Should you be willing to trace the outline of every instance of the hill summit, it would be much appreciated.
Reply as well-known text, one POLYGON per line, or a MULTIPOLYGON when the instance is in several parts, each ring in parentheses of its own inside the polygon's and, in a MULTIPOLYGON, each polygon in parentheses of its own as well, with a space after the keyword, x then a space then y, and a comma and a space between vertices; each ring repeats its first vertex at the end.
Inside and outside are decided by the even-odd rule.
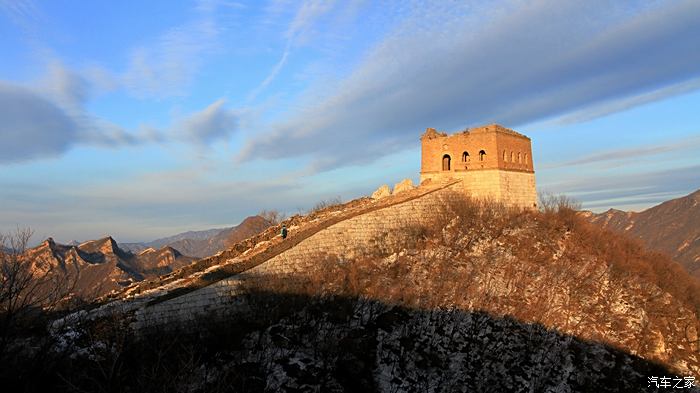
POLYGON ((104 305, 90 312, 92 319, 123 312, 133 329, 154 340, 167 332, 196 332, 197 337, 211 337, 209 344, 200 342, 190 349, 206 348, 225 360, 210 364, 221 376, 243 367, 253 380, 239 375, 237 381, 270 390, 286 389, 331 391, 354 385, 359 390, 397 391, 420 385, 427 391, 441 391, 446 386, 461 386, 478 391, 494 391, 496 380, 505 391, 527 386, 543 391, 592 390, 601 391, 644 390, 649 375, 680 375, 700 377, 698 346, 700 287, 679 265, 663 255, 647 251, 637 243, 598 228, 564 205, 541 212, 466 199, 459 181, 426 184, 374 199, 366 198, 327 207, 306 216, 295 216, 222 252, 161 277, 134 284, 103 299, 104 305), (277 236, 281 224, 290 230, 287 240, 277 236))

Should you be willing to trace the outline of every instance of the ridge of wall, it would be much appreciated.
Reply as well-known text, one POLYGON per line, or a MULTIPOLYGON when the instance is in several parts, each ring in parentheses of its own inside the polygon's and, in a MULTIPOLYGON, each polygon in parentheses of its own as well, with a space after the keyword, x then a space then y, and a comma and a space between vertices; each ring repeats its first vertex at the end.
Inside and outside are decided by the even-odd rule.
MULTIPOLYGON (((411 226, 424 224, 437 219, 449 212, 447 201, 465 198, 460 182, 447 187, 395 205, 373 211, 350 218, 330 226, 301 241, 295 246, 246 271, 242 276, 255 275, 291 275, 304 272, 319 261, 318 255, 334 255, 350 259, 373 253, 380 247, 387 251, 400 247, 405 243, 404 231, 411 226)), ((196 324, 197 320, 212 312, 223 312, 236 304, 236 296, 242 275, 237 275, 216 282, 210 285, 171 299, 159 303, 148 305, 136 311, 133 327, 137 329, 149 327, 166 327, 172 324, 191 323, 196 324)))

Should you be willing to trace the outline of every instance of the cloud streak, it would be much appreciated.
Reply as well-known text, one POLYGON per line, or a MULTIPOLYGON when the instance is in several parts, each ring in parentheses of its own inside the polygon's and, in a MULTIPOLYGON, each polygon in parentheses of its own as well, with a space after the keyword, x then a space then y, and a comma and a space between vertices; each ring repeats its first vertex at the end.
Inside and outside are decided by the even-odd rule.
POLYGON ((695 136, 669 143, 623 149, 610 150, 588 155, 574 160, 542 166, 542 169, 548 169, 603 163, 632 159, 643 158, 676 151, 694 150, 700 148, 700 137, 695 136))
POLYGON ((201 145, 209 145, 217 141, 226 141, 238 129, 238 115, 235 110, 228 109, 224 106, 226 101, 219 99, 201 111, 192 114, 181 122, 182 123, 176 127, 181 136, 187 140, 193 141, 201 145))
POLYGON ((202 63, 202 56, 216 47, 219 34, 219 29, 213 18, 213 11, 208 9, 201 18, 182 26, 171 29, 156 39, 152 45, 135 47, 129 55, 129 64, 124 74, 117 77, 123 86, 140 97, 159 97, 183 94, 186 87, 191 83, 194 76, 202 63))
POLYGON ((299 7, 296 13, 284 35, 286 39, 286 43, 282 54, 279 61, 275 64, 270 72, 266 77, 248 96, 249 101, 253 100, 271 84, 286 64, 294 46, 303 41, 308 40, 313 25, 319 18, 328 13, 335 7, 335 1, 311 0, 305 0, 299 7))
POLYGON ((420 130, 416 125, 456 128, 495 121, 513 126, 558 116, 602 103, 611 103, 659 90, 700 77, 700 55, 695 38, 700 35, 700 26, 696 22, 700 12, 700 2, 681 1, 657 5, 637 5, 632 12, 616 8, 615 3, 547 2, 509 3, 495 10, 470 10, 473 14, 451 15, 454 10, 437 10, 425 18, 415 15, 371 51, 355 71, 335 87, 334 92, 320 100, 310 95, 306 107, 282 121, 269 125, 266 133, 251 138, 239 154, 239 159, 309 157, 311 167, 319 171, 374 161, 378 157, 415 145, 420 130))
POLYGON ((550 185, 544 188, 560 193, 566 193, 582 201, 585 208, 595 208, 602 207, 609 208, 621 201, 627 206, 634 203, 639 204, 657 203, 673 197, 690 193, 695 190, 700 181, 700 164, 663 170, 615 176, 607 176, 603 173, 599 176, 582 178, 550 185))

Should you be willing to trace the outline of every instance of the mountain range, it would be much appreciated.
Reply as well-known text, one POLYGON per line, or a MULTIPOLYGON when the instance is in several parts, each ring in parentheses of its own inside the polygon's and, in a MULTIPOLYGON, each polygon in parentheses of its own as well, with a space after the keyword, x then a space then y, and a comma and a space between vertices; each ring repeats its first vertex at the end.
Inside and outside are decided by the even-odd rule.
POLYGON ((679 263, 694 277, 700 279, 700 189, 686 196, 664 202, 641 212, 628 212, 614 209, 598 214, 587 212, 582 213, 588 220, 607 229, 641 240, 647 247, 655 251, 666 253, 679 263))
POLYGON ((201 258, 215 254, 238 242, 256 234, 269 227, 271 223, 263 217, 255 215, 247 217, 237 226, 199 231, 190 231, 167 237, 154 240, 149 242, 129 243, 120 243, 120 247, 126 250, 137 253, 149 248, 157 249, 166 246, 171 247, 188 256, 201 258))
POLYGON ((145 243, 126 243, 118 244, 111 236, 81 243, 73 242, 66 244, 56 243, 52 238, 48 238, 38 246, 27 250, 25 255, 30 262, 33 274, 55 284, 53 290, 88 300, 139 281, 164 275, 190 264, 201 257, 212 255, 269 227, 270 223, 261 216, 246 217, 238 226, 202 231, 191 231, 145 243))
POLYGON ((136 254, 121 249, 112 237, 106 237, 101 239, 88 241, 76 246, 60 244, 49 238, 38 246, 25 252, 31 263, 31 268, 34 275, 55 282, 58 287, 53 289, 81 298, 89 299, 140 280, 165 274, 191 263, 194 258, 183 255, 174 248, 166 246, 159 249, 149 248, 136 254))

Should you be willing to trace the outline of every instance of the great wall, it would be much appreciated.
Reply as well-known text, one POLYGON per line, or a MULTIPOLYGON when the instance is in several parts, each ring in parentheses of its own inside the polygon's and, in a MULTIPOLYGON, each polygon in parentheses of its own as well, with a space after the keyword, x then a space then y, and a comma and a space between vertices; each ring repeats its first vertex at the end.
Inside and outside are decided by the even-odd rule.
POLYGON ((91 318, 117 313, 131 315, 132 325, 136 330, 147 327, 164 327, 192 322, 207 314, 222 312, 234 303, 241 279, 251 275, 259 276, 296 273, 307 269, 310 264, 318 263, 320 255, 335 255, 350 258, 359 257, 379 247, 393 248, 402 246, 404 231, 450 213, 446 210, 447 200, 463 198, 460 181, 428 182, 417 188, 400 190, 397 186, 393 194, 376 199, 365 198, 346 205, 342 210, 327 209, 319 214, 305 217, 294 216, 257 236, 235 245, 228 250, 197 262, 196 266, 184 268, 155 280, 146 281, 133 285, 102 299, 103 305, 90 312, 91 318), (282 223, 290 228, 290 236, 283 241, 277 234, 282 223))
POLYGON ((301 272, 327 255, 351 259, 383 247, 389 249, 401 246, 405 230, 431 222, 448 213, 448 200, 469 197, 489 199, 520 208, 534 208, 536 196, 529 138, 516 132, 497 125, 489 125, 449 136, 429 128, 422 138, 421 185, 414 188, 409 180, 396 184, 392 193, 387 186, 380 187, 371 198, 363 198, 304 216, 296 215, 211 257, 205 258, 165 276, 137 283, 100 299, 101 306, 89 313, 93 317, 115 313, 130 314, 133 328, 164 327, 195 321, 206 314, 225 312, 235 302, 241 280, 248 276, 291 275, 301 272), (464 149, 462 166, 450 164, 451 156, 464 149), (471 166, 467 149, 480 152, 478 164, 471 166), (277 235, 283 223, 290 229, 290 236, 283 240, 277 235), (486 159, 486 152, 504 150, 502 160, 495 154, 486 159), (505 149, 516 149, 519 153, 512 152, 513 162, 508 163, 505 149), (434 169, 443 164, 442 171, 434 169))

